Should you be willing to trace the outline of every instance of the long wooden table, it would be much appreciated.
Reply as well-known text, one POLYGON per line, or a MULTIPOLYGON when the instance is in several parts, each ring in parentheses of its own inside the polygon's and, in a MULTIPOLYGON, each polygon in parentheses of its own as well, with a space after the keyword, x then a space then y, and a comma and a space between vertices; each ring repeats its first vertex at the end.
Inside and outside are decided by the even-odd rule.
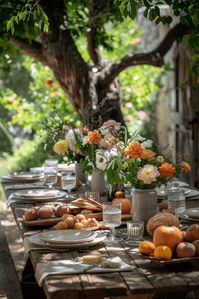
MULTIPOLYGON (((37 299, 41 298, 56 299, 75 299, 82 298, 97 299, 114 297, 119 299, 142 298, 151 298, 156 295, 176 293, 177 299, 181 293, 186 293, 192 291, 197 298, 199 298, 199 265, 189 263, 164 267, 160 268, 155 268, 151 261, 151 259, 140 254, 137 248, 128 247, 122 243, 114 243, 112 247, 105 242, 94 246, 87 250, 73 250, 62 252, 52 252, 50 249, 45 252, 37 251, 30 251, 24 272, 24 278, 28 281, 27 277, 31 277, 34 273, 37 264, 42 261, 60 260, 67 259, 73 259, 88 254, 95 254, 112 256, 120 256, 126 262, 135 266, 132 271, 126 272, 103 273, 93 274, 57 275, 48 276, 44 279, 42 287, 44 291, 45 295, 38 296, 37 299)), ((25 204, 13 203, 11 207, 17 226, 22 238, 30 234, 35 233, 35 231, 23 225, 22 216, 25 209, 32 204, 25 204)), ((31 282, 28 287, 29 297, 31 299, 31 282)), ((5 192, 7 197, 14 191, 10 190, 5 192)), ((194 203, 198 206, 199 199, 194 203)), ((7 183, 1 184, 5 187, 7 183)))

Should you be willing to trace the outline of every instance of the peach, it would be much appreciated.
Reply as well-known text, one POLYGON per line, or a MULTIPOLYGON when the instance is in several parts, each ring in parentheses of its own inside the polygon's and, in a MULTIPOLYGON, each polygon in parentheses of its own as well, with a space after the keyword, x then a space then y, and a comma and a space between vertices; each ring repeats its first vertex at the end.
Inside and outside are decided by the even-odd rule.
POLYGON ((193 257, 195 254, 196 250, 195 246, 191 243, 187 242, 182 242, 178 244, 176 250, 177 257, 181 258, 188 257, 193 257))
POLYGON ((189 226, 186 231, 186 240, 189 242, 193 242, 194 240, 198 240, 199 238, 199 224, 193 224, 189 226))
POLYGON ((198 240, 194 240, 192 243, 195 247, 196 248, 196 252, 195 255, 198 256, 199 256, 199 238, 198 240))

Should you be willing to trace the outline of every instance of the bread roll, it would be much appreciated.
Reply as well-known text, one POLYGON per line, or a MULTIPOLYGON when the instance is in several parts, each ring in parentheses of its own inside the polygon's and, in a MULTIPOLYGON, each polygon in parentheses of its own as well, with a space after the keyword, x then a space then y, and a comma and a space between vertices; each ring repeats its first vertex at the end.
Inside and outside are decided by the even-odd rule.
POLYGON ((54 212, 54 207, 46 205, 44 206, 42 206, 39 210, 39 217, 46 219, 47 218, 51 218, 53 216, 54 212))
POLYGON ((55 226, 54 224, 53 229, 57 230, 68 229, 68 225, 65 221, 62 221, 58 222, 55 226))
POLYGON ((56 212, 55 212, 58 217, 61 217, 65 214, 71 214, 71 209, 66 205, 58 205, 56 209, 56 212))
POLYGON ((39 218, 39 212, 38 208, 32 208, 30 209, 29 209, 25 212, 24 217, 24 218, 26 221, 37 220, 35 219, 39 218))

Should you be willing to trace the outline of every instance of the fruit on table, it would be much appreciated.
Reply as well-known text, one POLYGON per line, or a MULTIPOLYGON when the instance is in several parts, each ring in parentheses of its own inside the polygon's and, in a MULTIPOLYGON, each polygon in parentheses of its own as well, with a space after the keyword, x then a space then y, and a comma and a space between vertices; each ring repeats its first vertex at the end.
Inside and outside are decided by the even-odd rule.
POLYGON ((176 250, 177 257, 183 258, 186 257, 193 257, 195 254, 196 250, 195 246, 191 243, 186 242, 182 242, 178 244, 176 250))
POLYGON ((172 257, 172 251, 170 247, 169 246, 161 245, 159 246, 157 246, 154 251, 154 257, 160 260, 170 260, 172 257))
POLYGON ((177 246, 183 239, 183 235, 181 231, 175 226, 168 226, 162 225, 158 227, 157 227, 153 235, 153 242, 156 247, 162 245, 169 246, 173 252, 174 252, 177 246))
POLYGON ((160 202, 158 206, 159 207, 159 211, 166 210, 168 209, 168 202, 169 201, 165 200, 161 202, 160 202))
POLYGON ((199 240, 199 224, 193 224, 189 226, 186 231, 186 240, 189 242, 193 242, 195 240, 199 240))
POLYGON ((126 198, 116 198, 112 200, 113 204, 116 204, 121 203, 121 213, 124 214, 130 214, 131 212, 132 205, 131 200, 130 200, 126 198))
POLYGON ((149 235, 152 236, 156 228, 162 225, 168 225, 175 226, 178 228, 180 227, 180 223, 178 218, 174 215, 170 213, 164 212, 165 213, 160 213, 155 215, 148 220, 146 228, 149 235))
POLYGON ((192 244, 195 246, 196 250, 196 251, 195 255, 198 256, 199 256, 199 238, 198 240, 194 240, 192 244))
POLYGON ((139 247, 138 247, 140 252, 143 254, 148 255, 153 255, 154 249, 155 251, 155 246, 153 242, 147 240, 143 240, 145 241, 140 242, 139 247))
POLYGON ((125 192, 123 191, 116 191, 115 194, 115 198, 124 198, 125 194, 125 192))

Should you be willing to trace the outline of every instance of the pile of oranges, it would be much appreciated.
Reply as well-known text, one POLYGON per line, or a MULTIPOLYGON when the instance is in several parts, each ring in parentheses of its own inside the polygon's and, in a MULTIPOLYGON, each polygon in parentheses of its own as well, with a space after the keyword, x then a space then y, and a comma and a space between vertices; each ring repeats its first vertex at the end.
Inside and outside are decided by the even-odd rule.
POLYGON ((156 228, 153 234, 153 241, 143 240, 139 245, 139 250, 142 254, 152 256, 159 260, 169 260, 173 258, 173 257, 182 258, 188 257, 199 256, 199 224, 193 224, 188 227, 186 231, 182 231, 178 228, 174 226, 170 226, 162 225, 156 228))

